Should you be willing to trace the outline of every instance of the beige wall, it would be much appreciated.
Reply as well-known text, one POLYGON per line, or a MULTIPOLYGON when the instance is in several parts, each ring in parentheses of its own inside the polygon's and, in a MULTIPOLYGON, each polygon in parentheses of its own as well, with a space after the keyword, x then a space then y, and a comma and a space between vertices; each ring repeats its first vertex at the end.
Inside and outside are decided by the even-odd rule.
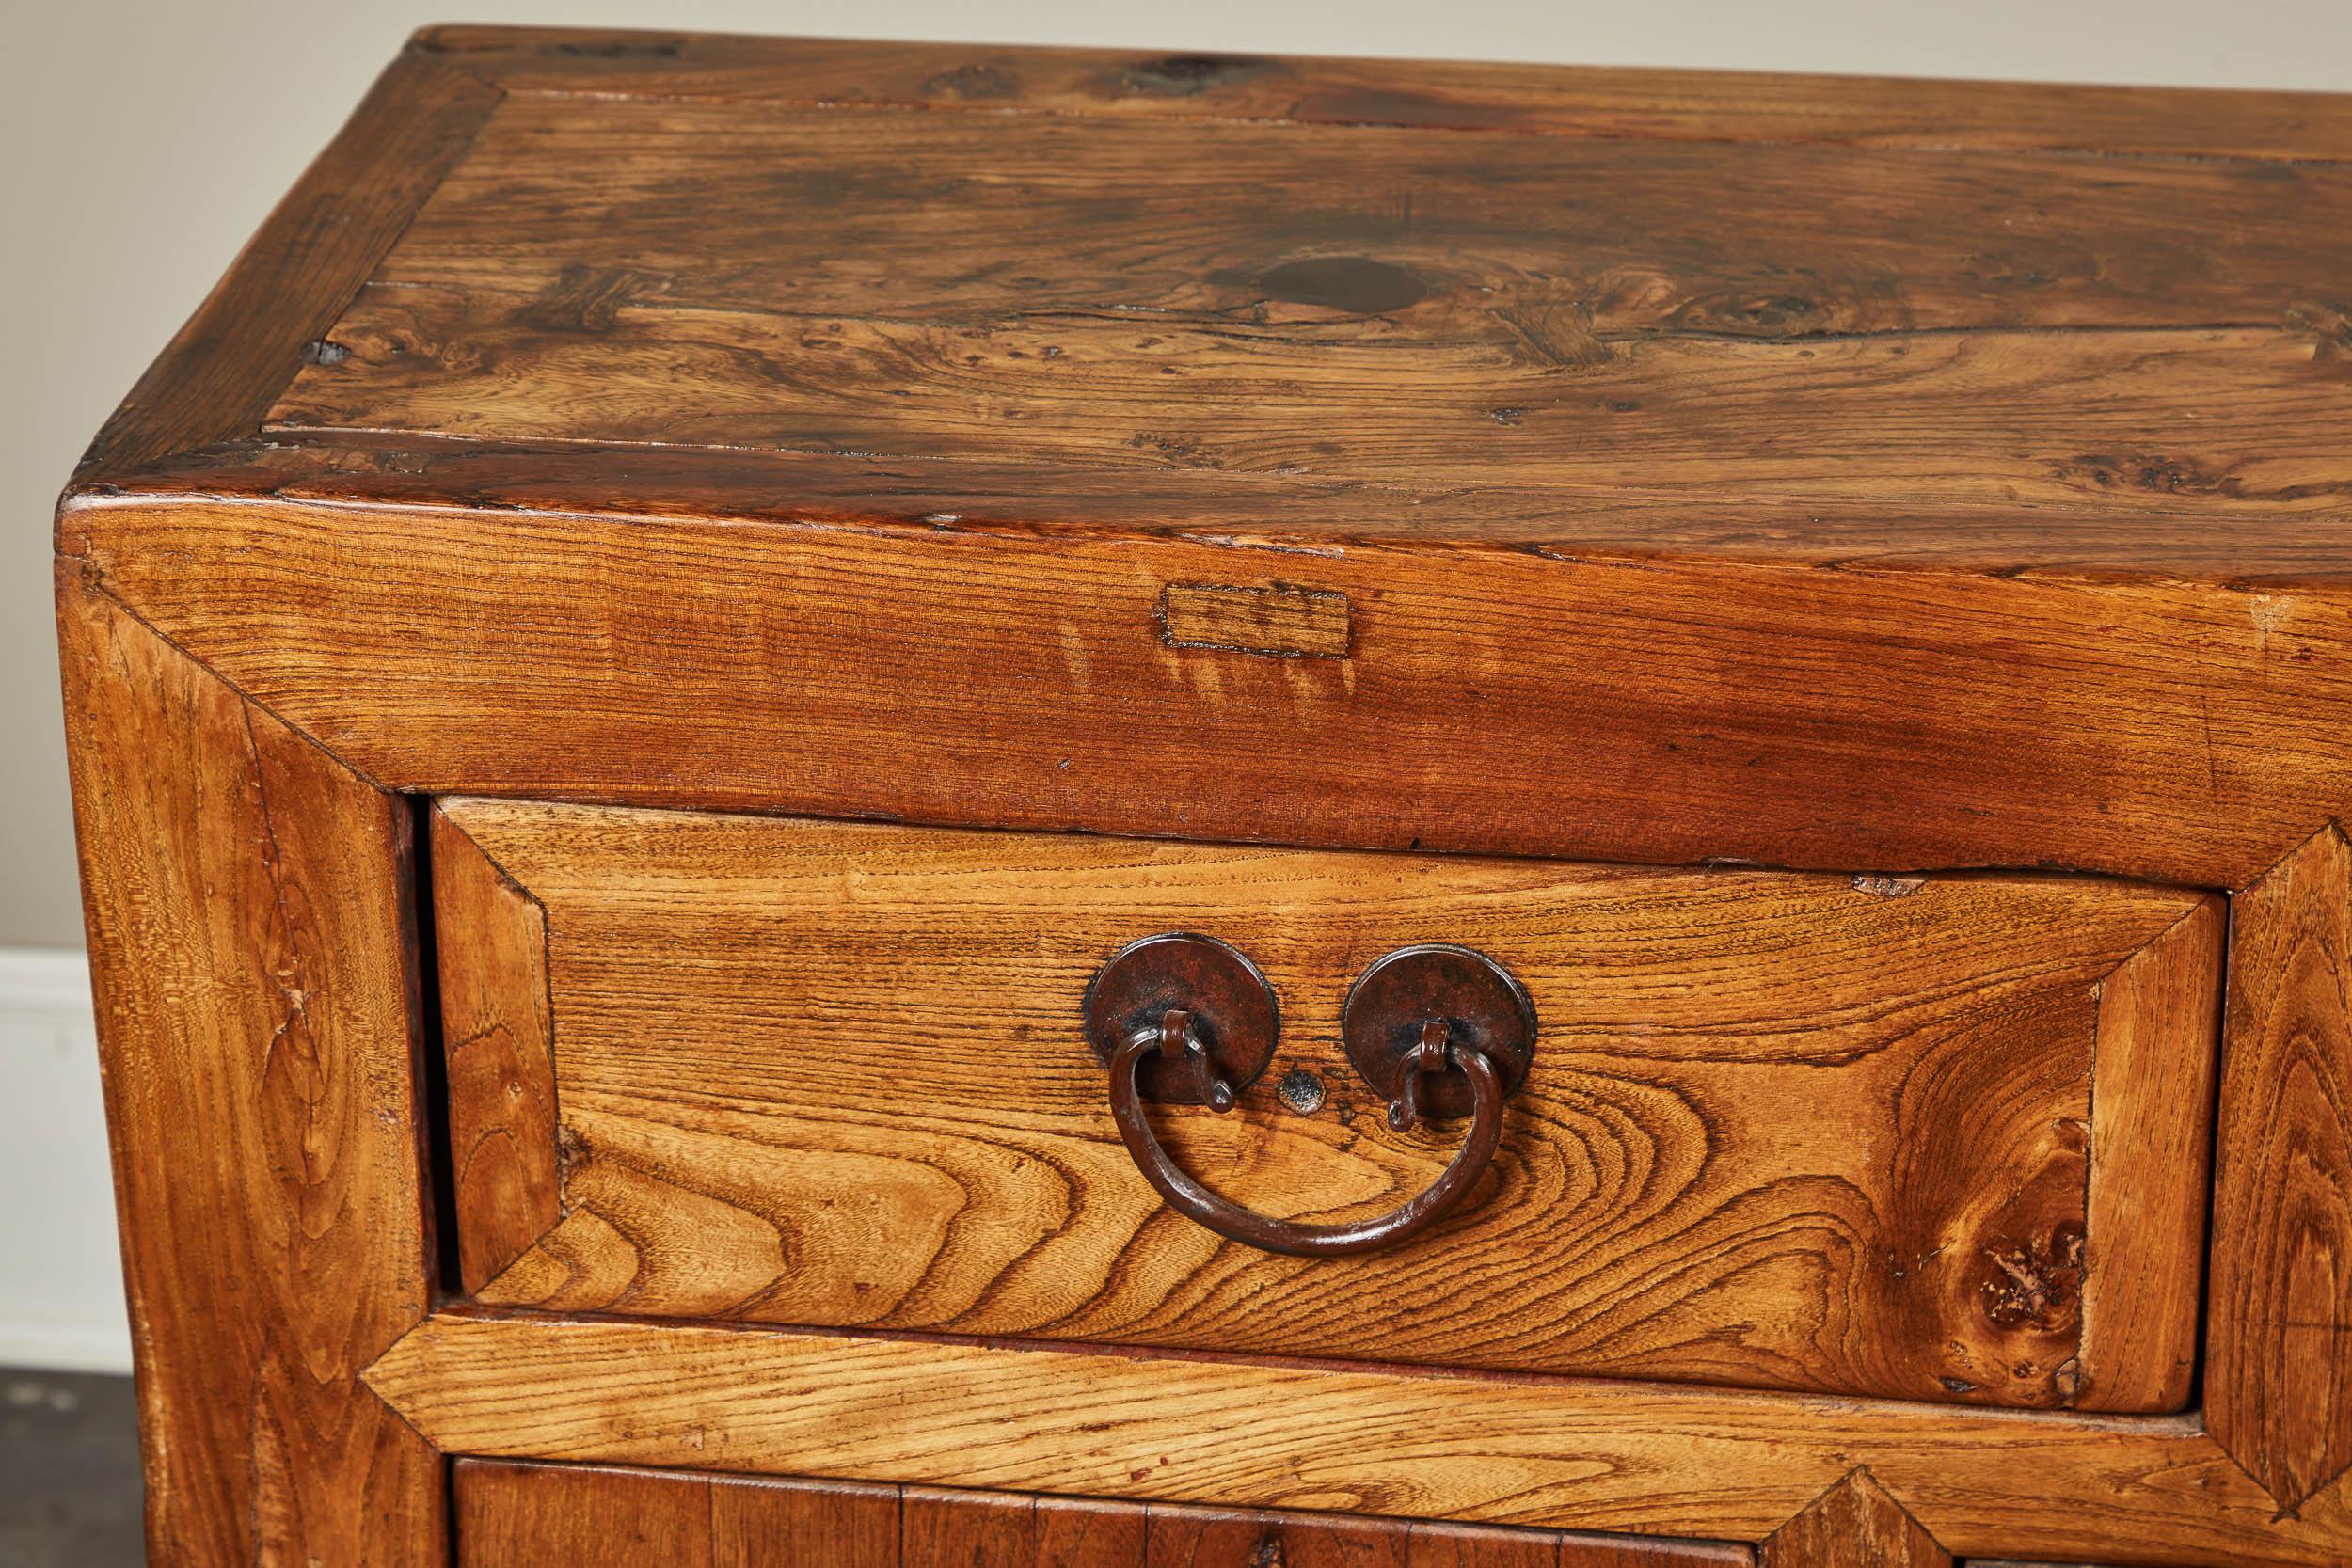
MULTIPOLYGON (((85 1, 21 7, 10 27, 0 100, 6 225, 0 234, 0 944, 79 944, 47 588, 49 508, 83 442, 414 25, 454 16, 404 4, 85 1)), ((469 19, 1081 43, 1158 49, 1312 52, 2352 89, 2352 0, 1981 0, 1924 6, 1895 0, 1734 0, 1659 5, 1369 0, 1210 0, 1131 6, 1077 0, 876 0, 872 3, 475 3, 469 19)))

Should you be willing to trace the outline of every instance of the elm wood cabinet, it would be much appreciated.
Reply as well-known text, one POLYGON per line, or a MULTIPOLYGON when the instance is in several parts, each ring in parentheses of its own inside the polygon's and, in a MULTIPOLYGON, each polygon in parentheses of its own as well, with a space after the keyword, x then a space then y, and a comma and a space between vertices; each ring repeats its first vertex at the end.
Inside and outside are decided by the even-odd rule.
POLYGON ((57 597, 81 849, 140 1377, 154 1560, 444 1566, 605 1550, 618 1518, 716 1566, 767 1508, 850 1561, 894 1498, 899 1557, 1094 1551, 1634 1560, 2337 1564, 2352 1554, 2352 557, 2351 99, 437 28, 417 38, 99 436, 58 512, 57 597))

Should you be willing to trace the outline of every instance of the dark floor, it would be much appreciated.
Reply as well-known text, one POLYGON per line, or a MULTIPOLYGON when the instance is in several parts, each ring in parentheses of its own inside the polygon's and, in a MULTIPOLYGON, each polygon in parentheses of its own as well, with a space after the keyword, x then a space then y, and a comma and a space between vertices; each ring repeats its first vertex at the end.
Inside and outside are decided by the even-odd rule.
POLYGON ((130 1378, 0 1370, 0 1563, 9 1568, 142 1568, 144 1561, 135 1403, 130 1378))

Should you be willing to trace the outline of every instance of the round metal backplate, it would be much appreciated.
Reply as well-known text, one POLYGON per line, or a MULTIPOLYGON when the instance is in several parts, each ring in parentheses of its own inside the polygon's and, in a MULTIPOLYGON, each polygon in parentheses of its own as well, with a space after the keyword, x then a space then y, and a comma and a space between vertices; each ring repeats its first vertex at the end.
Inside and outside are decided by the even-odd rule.
MULTIPOLYGON (((1271 1059, 1279 1031, 1279 1011, 1274 992, 1259 970, 1238 951, 1215 938, 1185 931, 1151 936, 1126 945, 1105 961, 1088 987, 1084 1005, 1088 1040, 1104 1063, 1140 1029, 1156 1029, 1168 1008, 1184 1008, 1192 1014, 1193 1026, 1221 1075, 1237 1094, 1261 1076, 1271 1059)), ((1160 1103, 1201 1103, 1195 1077, 1152 1055, 1141 1063, 1139 1078, 1144 1098, 1160 1103)))
MULTIPOLYGON (((1440 1017, 1449 1022, 1451 1041, 1474 1047, 1496 1063, 1506 1093, 1516 1089, 1530 1069, 1536 1032, 1536 1015, 1527 992, 1500 964, 1474 950, 1444 943, 1402 948, 1379 958, 1356 981, 1343 1007, 1342 1035, 1347 1054, 1359 1074, 1383 1100, 1393 1102, 1401 1093, 1404 1058, 1419 1043, 1425 1022, 1440 1017)), ((1424 1117, 1452 1119, 1471 1114, 1473 1094, 1467 1075, 1456 1066, 1440 1074, 1425 1074, 1418 1102, 1424 1117)))

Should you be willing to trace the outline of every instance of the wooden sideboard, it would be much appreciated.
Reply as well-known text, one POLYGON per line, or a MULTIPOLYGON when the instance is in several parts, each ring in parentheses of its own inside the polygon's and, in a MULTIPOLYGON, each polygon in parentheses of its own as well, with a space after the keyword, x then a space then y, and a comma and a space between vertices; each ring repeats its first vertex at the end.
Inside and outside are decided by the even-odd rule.
POLYGON ((163 1568, 778 1568, 797 1564, 1676 1568, 2001 1561, 2328 1566, 2352 1541, 2352 98, 442 27, 418 35, 99 436, 59 507, 56 583, 79 833, 138 1366, 153 1560, 163 1568))

